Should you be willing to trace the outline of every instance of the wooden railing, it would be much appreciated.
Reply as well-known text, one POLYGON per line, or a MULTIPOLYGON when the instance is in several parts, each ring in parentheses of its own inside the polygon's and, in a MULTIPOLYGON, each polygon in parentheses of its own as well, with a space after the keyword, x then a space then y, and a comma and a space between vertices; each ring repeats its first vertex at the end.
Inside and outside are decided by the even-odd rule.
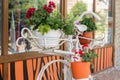
MULTIPOLYGON (((36 80, 39 72, 40 72, 41 68, 50 61, 55 60, 57 60, 61 58, 60 56, 47 56, 49 57, 44 57, 31 59, 20 61, 19 61, 8 63, 8 80, 36 80)), ((51 64, 46 70, 44 74, 43 75, 42 80, 62 80, 61 67, 60 62, 56 62, 56 63, 51 64)), ((2 78, 2 67, 0 64, 0 72, 1 72, 0 76, 0 80, 4 80, 2 78)))
MULTIPOLYGON (((8 80, 36 80, 37 77, 39 72, 44 65, 49 62, 53 60, 60 59, 62 58, 59 56, 45 56, 38 58, 39 57, 33 58, 29 58, 26 60, 23 59, 23 61, 12 61, 9 63, 8 64, 8 80)), ((93 60, 94 65, 94 69, 93 72, 95 73, 106 69, 113 66, 113 47, 102 47, 104 48, 99 48, 95 49, 96 54, 98 54, 98 58, 93 60)), ((43 76, 42 80, 62 80, 63 76, 62 73, 61 66, 60 62, 56 62, 58 63, 53 63, 52 65, 47 68, 43 76)), ((3 78, 2 69, 2 65, 0 65, 0 80, 4 80, 1 78, 3 78)), ((12 56, 13 55, 9 56, 12 57, 12 56)))
POLYGON ((113 47, 111 46, 107 47, 94 49, 96 50, 94 51, 98 54, 98 58, 93 60, 94 65, 94 69, 93 72, 95 73, 96 72, 100 72, 98 71, 104 70, 108 68, 113 66, 113 47))

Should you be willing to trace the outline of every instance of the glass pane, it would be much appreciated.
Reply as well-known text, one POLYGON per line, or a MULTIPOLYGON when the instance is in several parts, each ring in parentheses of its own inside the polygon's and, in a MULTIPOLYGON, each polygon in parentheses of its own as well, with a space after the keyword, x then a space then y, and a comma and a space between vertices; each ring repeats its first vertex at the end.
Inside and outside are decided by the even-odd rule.
POLYGON ((68 16, 75 18, 73 19, 75 20, 85 11, 93 11, 93 0, 69 0, 67 3, 67 12, 68 16))
POLYGON ((1 41, 2 29, 2 0, 0 0, 0 56, 1 54, 1 41))
MULTIPOLYGON (((81 24, 84 24, 82 23, 84 19, 85 20, 86 18, 83 17, 86 17, 86 13, 88 14, 87 17, 88 15, 87 19, 85 22, 84 20, 85 24, 83 25, 86 25, 88 28, 87 29, 89 30, 92 28, 89 29, 89 26, 87 26, 87 24, 91 26, 91 23, 89 23, 87 22, 92 22, 87 20, 91 20, 91 16, 92 17, 90 13, 89 15, 89 12, 93 12, 93 0, 69 0, 67 4, 67 9, 68 17, 71 21, 72 19, 72 22, 76 22, 76 25, 75 25, 77 29, 77 30, 81 32, 82 31, 83 33, 82 29, 85 30, 83 29, 84 27, 79 28, 81 24), (82 14, 82 18, 81 16, 82 14), (77 24, 78 23, 80 24, 77 24)), ((80 40, 80 44, 82 44, 83 46, 83 41, 85 44, 85 39, 80 38, 79 42, 80 40)), ((88 43, 88 40, 87 41, 88 43)))
POLYGON ((98 37, 103 31, 105 34, 105 44, 109 44, 113 42, 113 11, 114 13, 113 8, 114 0, 96 0, 96 13, 98 13, 98 15, 103 19, 99 22, 97 22, 98 30, 96 32, 95 37, 98 37))
MULTIPOLYGON (((43 2, 47 1, 45 2, 52 1, 50 0, 9 0, 9 49, 12 55, 12 53, 14 53, 28 51, 28 50, 35 51, 37 48, 37 50, 39 49, 36 44, 31 40, 34 40, 29 38, 29 42, 27 37, 27 39, 26 39, 21 36, 21 30, 25 27, 30 27, 26 24, 28 24, 28 19, 26 17, 27 10, 30 8, 34 8, 33 7, 36 9, 39 8, 40 4, 41 1, 44 1, 41 3, 45 3, 43 2), (19 37, 20 39, 18 42, 18 43, 20 46, 18 47, 16 43, 16 42, 18 39, 19 37)), ((57 7, 57 8, 55 9, 60 10, 60 0, 52 0, 53 1, 56 3, 57 7)))

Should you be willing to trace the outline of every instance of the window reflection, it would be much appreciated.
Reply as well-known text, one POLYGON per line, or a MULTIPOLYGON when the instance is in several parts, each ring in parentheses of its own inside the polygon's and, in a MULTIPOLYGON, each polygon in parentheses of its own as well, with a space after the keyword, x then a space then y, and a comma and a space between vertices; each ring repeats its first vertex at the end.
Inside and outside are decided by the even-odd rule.
POLYGON ((93 11, 93 0, 70 0, 68 1, 67 2, 67 10, 68 18, 71 17, 69 18, 73 18, 74 21, 77 20, 80 15, 85 11, 93 11))
POLYGON ((76 15, 77 16, 78 16, 85 11, 93 11, 93 0, 69 0, 67 3, 67 13, 70 14, 72 13, 74 16, 75 12, 77 12, 76 15))
POLYGON ((96 38, 100 33, 104 32, 105 34, 105 44, 109 44, 113 42, 113 6, 114 2, 113 4, 114 0, 96 0, 96 11, 98 14, 102 19, 101 21, 97 23, 98 29, 95 36, 96 38))

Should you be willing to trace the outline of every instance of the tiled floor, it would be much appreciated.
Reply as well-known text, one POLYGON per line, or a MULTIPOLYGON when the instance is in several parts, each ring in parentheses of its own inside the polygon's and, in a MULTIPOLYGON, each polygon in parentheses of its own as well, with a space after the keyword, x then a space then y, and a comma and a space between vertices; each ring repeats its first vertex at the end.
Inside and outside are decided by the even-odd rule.
POLYGON ((97 74, 94 75, 94 80, 120 80, 120 70, 113 69, 109 69, 109 70, 105 72, 101 72, 97 74))

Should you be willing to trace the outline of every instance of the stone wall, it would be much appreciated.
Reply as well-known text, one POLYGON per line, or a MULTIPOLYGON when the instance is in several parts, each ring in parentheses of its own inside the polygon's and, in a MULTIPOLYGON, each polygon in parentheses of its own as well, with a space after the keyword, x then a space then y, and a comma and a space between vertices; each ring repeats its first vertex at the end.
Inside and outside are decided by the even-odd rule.
POLYGON ((116 7, 115 14, 116 15, 115 18, 116 22, 115 23, 115 48, 114 52, 115 50, 114 55, 114 65, 116 69, 120 70, 120 0, 114 0, 116 1, 115 6, 116 7))

